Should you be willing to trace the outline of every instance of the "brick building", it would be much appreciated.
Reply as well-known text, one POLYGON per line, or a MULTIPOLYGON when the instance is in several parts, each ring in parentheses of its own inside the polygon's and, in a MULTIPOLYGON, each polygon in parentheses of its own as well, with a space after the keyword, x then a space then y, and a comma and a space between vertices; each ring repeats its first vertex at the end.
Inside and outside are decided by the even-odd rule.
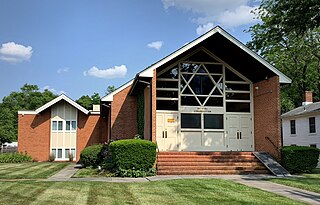
POLYGON ((278 159, 281 146, 280 113, 280 84, 292 83, 290 79, 221 28, 216 27, 208 32, 137 74, 135 78, 101 99, 100 108, 95 111, 88 111, 67 97, 63 95, 34 111, 19 111, 19 151, 26 151, 37 160, 48 160, 50 153, 54 153, 57 159, 66 160, 67 153, 72 152, 75 160, 79 160, 79 154, 84 147, 96 143, 101 143, 111 140, 130 138, 137 134, 141 134, 146 139, 156 142, 160 151, 266 151, 278 159))

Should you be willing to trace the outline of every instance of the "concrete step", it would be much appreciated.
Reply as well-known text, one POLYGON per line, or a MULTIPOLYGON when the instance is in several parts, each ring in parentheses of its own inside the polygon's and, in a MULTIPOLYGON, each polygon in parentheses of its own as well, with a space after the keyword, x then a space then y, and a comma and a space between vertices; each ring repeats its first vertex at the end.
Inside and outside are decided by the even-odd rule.
POLYGON ((256 157, 251 155, 233 155, 235 156, 227 155, 161 155, 157 157, 159 158, 157 159, 173 159, 177 158, 182 159, 189 159, 193 158, 200 159, 256 159, 256 157))
POLYGON ((237 174, 269 174, 269 171, 267 170, 170 170, 162 171, 160 170, 156 173, 159 175, 218 175, 237 174))

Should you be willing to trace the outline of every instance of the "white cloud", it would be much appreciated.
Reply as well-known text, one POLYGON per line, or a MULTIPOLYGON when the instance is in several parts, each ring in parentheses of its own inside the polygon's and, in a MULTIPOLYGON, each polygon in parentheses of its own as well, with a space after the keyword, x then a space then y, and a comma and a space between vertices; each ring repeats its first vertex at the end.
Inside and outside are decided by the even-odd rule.
POLYGON ((27 47, 23 45, 17 44, 14 42, 7 42, 9 43, 4 43, 0 48, 0 60, 6 61, 8 62, 15 63, 30 60, 30 59, 32 55, 33 51, 31 46, 27 46, 27 47))
POLYGON ((175 8, 189 12, 193 12, 194 19, 191 20, 198 25, 196 31, 199 36, 214 27, 214 25, 219 24, 224 27, 228 28, 232 28, 257 22, 258 20, 254 18, 255 16, 251 12, 251 10, 256 9, 260 2, 259 0, 162 0, 163 5, 165 9, 175 8))
POLYGON ((45 91, 43 90, 48 90, 55 94, 59 95, 62 94, 66 94, 66 92, 62 90, 58 91, 54 88, 50 87, 52 86, 47 85, 43 87, 42 90, 45 91))
POLYGON ((218 22, 226 27, 235 27, 239 26, 244 25, 255 23, 260 20, 255 18, 255 16, 251 11, 259 7, 252 7, 244 5, 243 5, 232 11, 226 11, 221 14, 218 18, 217 20, 218 22))
POLYGON ((57 73, 60 73, 58 74, 69 72, 70 68, 68 67, 64 67, 59 69, 58 68, 57 73))
POLYGON ((203 25, 199 25, 196 30, 197 34, 200 35, 201 35, 212 29, 214 27, 213 23, 209 23, 211 22, 208 23, 203 25))
POLYGON ((147 47, 157 49, 155 50, 160 50, 163 45, 163 41, 156 41, 152 42, 148 44, 147 43, 147 47))
POLYGON ((104 69, 100 69, 94 66, 87 71, 84 71, 84 76, 92 76, 94 77, 107 79, 110 78, 118 78, 125 77, 125 76, 127 72, 127 68, 125 65, 121 65, 119 66, 115 66, 110 68, 104 69))

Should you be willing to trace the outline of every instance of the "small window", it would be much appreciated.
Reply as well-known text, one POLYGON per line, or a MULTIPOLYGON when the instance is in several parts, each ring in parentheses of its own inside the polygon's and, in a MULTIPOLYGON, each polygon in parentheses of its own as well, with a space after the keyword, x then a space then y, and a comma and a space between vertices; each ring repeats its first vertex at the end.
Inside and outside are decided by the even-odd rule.
POLYGON ((65 158, 69 158, 70 149, 66 148, 65 151, 65 158))
POLYGON ((52 121, 52 130, 57 130, 57 121, 52 121))
POLYGON ((223 115, 221 114, 205 114, 204 117, 204 128, 207 129, 223 129, 223 115))
POLYGON ((290 120, 290 126, 291 134, 296 134, 296 129, 295 120, 290 120))
POLYGON ((315 144, 310 144, 310 147, 317 148, 317 145, 315 144))
POLYGON ((289 146, 298 146, 296 144, 292 144, 289 146))
POLYGON ((70 130, 70 121, 66 121, 66 130, 70 130))
POLYGON ((55 156, 53 157, 56 157, 56 149, 52 149, 51 154, 55 156))
POLYGON ((309 117, 309 133, 316 133, 316 130, 315 117, 311 117, 310 119, 309 117))
POLYGON ((57 158, 61 159, 62 157, 62 149, 58 149, 58 151, 57 158))
POLYGON ((76 130, 77 127, 76 122, 77 121, 72 121, 71 124, 71 130, 76 130))
POLYGON ((76 153, 75 148, 73 148, 72 147, 71 152, 74 159, 76 157, 76 153))
POLYGON ((229 112, 250 112, 250 103, 234 102, 227 102, 226 105, 226 111, 229 112))
POLYGON ((187 128, 196 129, 200 129, 201 127, 201 114, 181 114, 181 128, 187 128))
POLYGON ((63 130, 63 121, 58 121, 58 129, 59 131, 63 130))

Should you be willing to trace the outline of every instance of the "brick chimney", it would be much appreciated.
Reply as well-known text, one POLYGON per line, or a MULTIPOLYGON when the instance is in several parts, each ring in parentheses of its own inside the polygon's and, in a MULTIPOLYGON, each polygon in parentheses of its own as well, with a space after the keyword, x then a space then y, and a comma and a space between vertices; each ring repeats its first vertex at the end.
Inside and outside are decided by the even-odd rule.
POLYGON ((303 100, 304 100, 302 103, 302 105, 306 105, 314 103, 313 102, 313 95, 312 91, 305 91, 303 100))

